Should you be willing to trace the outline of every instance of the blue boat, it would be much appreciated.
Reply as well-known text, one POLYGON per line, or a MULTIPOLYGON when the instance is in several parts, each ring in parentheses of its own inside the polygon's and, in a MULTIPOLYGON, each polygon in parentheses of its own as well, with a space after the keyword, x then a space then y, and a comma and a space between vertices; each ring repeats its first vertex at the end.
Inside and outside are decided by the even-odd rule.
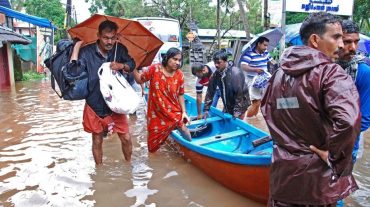
MULTIPOLYGON (((269 134, 239 119, 233 119, 231 115, 223 112, 216 108, 212 107, 209 112, 210 116, 206 119, 191 121, 188 127, 192 134, 193 140, 190 142, 184 139, 178 131, 174 130, 171 134, 182 156, 203 171, 209 176, 228 188, 249 198, 260 202, 267 203, 269 188, 269 167, 271 163, 272 149, 272 142, 269 134)), ((186 109, 190 117, 196 117, 197 113, 196 100, 192 97, 185 94, 185 101, 186 109)))

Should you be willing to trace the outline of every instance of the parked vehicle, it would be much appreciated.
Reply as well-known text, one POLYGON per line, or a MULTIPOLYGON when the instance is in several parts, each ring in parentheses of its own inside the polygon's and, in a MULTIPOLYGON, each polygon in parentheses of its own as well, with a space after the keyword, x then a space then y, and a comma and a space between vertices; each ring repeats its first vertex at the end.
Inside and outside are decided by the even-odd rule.
POLYGON ((153 59, 153 63, 157 63, 161 61, 162 60, 162 56, 161 55, 166 53, 169 48, 174 47, 179 49, 182 50, 182 42, 180 25, 178 20, 168 18, 154 17, 139 17, 133 19, 139 22, 150 31, 160 39, 164 42, 164 43, 157 54, 154 60, 153 59))

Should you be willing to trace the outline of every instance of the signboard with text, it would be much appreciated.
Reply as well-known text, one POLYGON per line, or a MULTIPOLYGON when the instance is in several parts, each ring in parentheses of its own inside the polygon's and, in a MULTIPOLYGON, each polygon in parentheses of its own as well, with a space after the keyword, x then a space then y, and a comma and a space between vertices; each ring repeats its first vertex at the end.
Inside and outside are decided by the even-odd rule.
POLYGON ((306 13, 317 12, 321 11, 331 13, 337 15, 352 16, 353 10, 353 1, 355 0, 286 0, 286 11, 295 12, 304 12, 306 13))

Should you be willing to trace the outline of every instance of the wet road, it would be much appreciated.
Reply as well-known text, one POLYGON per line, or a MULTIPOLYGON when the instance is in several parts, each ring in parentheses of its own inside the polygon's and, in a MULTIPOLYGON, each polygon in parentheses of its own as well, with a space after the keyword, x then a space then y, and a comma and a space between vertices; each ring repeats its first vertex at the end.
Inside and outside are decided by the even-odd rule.
MULTIPOLYGON (((104 149, 103 166, 96 168, 91 153, 91 135, 83 131, 81 122, 82 118, 83 101, 76 101, 72 102, 60 100, 52 90, 48 81, 17 83, 16 88, 1 90, 0 95, 0 198, 0 206, 125 206, 152 207, 173 206, 210 207, 240 207, 244 206, 257 207, 264 206, 245 198, 225 188, 205 175, 195 167, 185 161, 173 150, 168 146, 164 146, 156 153, 148 155, 146 141, 146 121, 143 107, 138 111, 136 116, 130 116, 130 129, 133 141, 133 155, 131 164, 123 161, 120 149, 120 144, 116 135, 110 136, 104 140, 104 149)), ((361 189, 345 200, 347 206, 370 206, 370 178, 368 177, 370 168, 370 133, 367 132, 364 158, 356 164, 355 174, 361 189)), ((194 93, 194 80, 186 69, 186 92, 194 93)), ((249 119, 249 122, 261 128, 266 129, 263 119, 260 115, 255 118, 249 119)))

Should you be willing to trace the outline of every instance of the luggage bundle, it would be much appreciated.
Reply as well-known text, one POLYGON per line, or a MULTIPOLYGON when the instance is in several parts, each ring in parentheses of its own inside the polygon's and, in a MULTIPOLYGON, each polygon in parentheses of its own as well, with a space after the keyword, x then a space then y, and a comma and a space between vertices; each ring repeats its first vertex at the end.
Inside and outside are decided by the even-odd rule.
POLYGON ((60 98, 67 100, 80 100, 85 99, 88 95, 88 72, 82 67, 78 61, 69 62, 73 51, 74 43, 72 40, 65 40, 60 40, 57 44, 57 48, 56 53, 44 61, 44 63, 51 73, 51 86, 60 98), (59 88, 59 93, 56 89, 55 82, 56 82, 59 88))
POLYGON ((108 62, 102 64, 98 71, 99 80, 100 84, 100 90, 103 96, 106 103, 111 110, 116 113, 123 114, 131 114, 135 112, 139 106, 141 99, 138 95, 133 89, 124 76, 119 71, 115 71, 110 69, 110 63, 108 62))

